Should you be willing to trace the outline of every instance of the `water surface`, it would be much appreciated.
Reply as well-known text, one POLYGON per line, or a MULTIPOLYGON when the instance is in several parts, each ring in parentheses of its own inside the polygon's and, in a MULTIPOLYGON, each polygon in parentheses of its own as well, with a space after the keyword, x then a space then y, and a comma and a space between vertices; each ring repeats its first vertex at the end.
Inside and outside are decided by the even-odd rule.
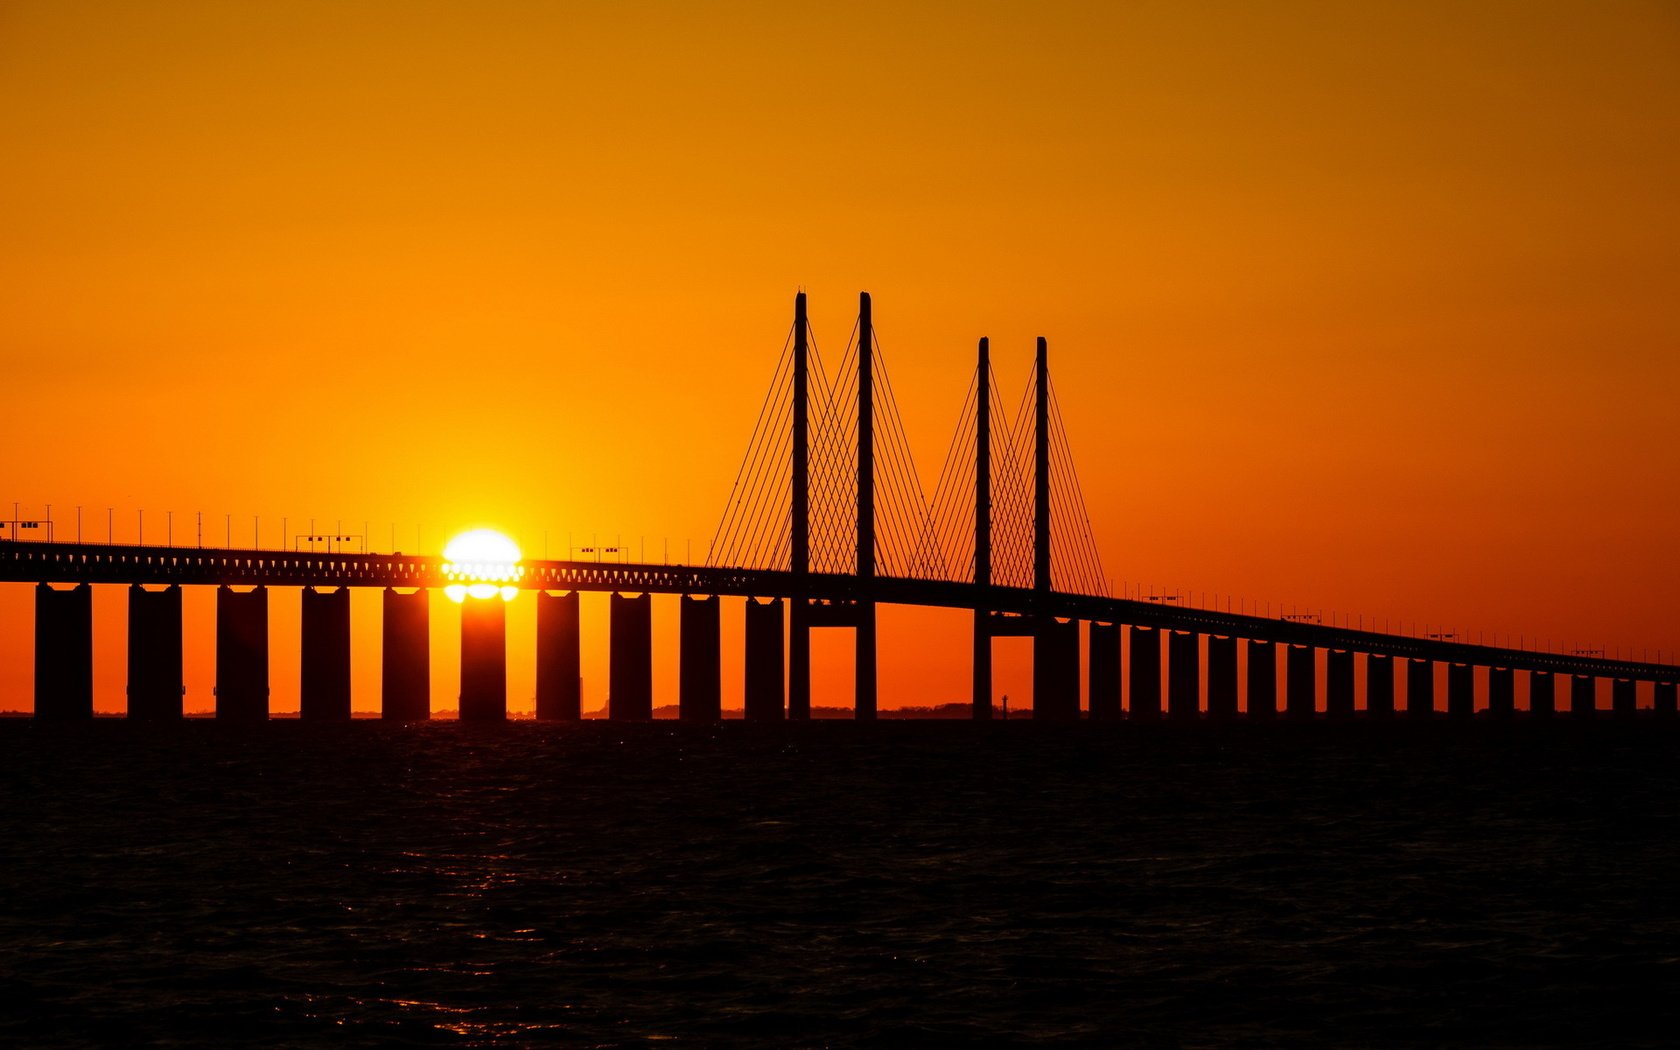
POLYGON ((34 1046, 730 1045, 1539 1046, 1672 1045, 1680 1025, 1680 735, 1653 726, 1054 726, 900 722, 788 726, 349 724, 45 726, 7 719, 0 737, 0 1042, 34 1046))

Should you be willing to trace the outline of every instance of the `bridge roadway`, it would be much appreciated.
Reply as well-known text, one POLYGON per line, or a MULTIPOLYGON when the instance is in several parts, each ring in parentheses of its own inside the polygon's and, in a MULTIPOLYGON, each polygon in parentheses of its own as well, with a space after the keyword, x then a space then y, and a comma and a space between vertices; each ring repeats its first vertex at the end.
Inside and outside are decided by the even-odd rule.
MULTIPOLYGON (((1680 681, 1680 666, 1445 641, 1136 600, 1052 592, 1044 596, 1031 589, 879 576, 865 583, 856 576, 811 573, 801 588, 810 599, 841 603, 872 598, 876 603, 991 611, 1007 615, 1072 618, 1442 662, 1586 676, 1668 682, 1680 681)), ((442 572, 442 557, 395 554, 353 554, 237 549, 0 541, 0 581, 26 583, 439 588, 450 582, 442 572)), ((518 587, 534 590, 785 597, 795 594, 795 576, 790 571, 680 565, 527 560, 518 587)))

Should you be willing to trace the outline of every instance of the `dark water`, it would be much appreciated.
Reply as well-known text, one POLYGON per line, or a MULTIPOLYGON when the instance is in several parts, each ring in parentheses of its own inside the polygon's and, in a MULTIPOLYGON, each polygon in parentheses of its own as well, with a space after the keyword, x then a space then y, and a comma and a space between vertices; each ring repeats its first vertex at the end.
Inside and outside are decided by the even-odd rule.
POLYGON ((19 1045, 834 1045, 1076 1044, 1138 1046, 1674 1046, 1680 1035, 1680 736, 1654 727, 1291 726, 1206 729, 902 723, 787 726, 341 726, 44 726, 0 721, 0 1043, 19 1045))

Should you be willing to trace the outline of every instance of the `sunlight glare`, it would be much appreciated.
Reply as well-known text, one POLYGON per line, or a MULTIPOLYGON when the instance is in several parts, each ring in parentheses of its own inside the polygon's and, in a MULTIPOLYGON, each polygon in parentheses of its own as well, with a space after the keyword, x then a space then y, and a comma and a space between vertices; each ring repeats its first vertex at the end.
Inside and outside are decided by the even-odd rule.
POLYGON ((443 573, 451 581, 444 589, 446 596, 458 604, 468 598, 487 599, 499 596, 505 601, 511 601, 519 593, 515 583, 523 577, 523 567, 519 565, 522 553, 512 539, 495 530, 482 528, 468 531, 453 538, 445 547, 443 573))

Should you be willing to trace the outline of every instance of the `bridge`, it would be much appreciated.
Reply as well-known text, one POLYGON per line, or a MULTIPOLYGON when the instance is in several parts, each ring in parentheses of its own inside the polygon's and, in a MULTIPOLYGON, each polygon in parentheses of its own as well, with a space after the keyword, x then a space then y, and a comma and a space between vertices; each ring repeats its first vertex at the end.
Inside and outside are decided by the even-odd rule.
MULTIPOLYGON (((1568 709, 1575 718, 1595 715, 1598 679, 1610 680, 1613 714, 1675 716, 1680 666, 1469 643, 1112 596, 1107 589, 1051 382, 1046 341, 1038 340, 1033 377, 1012 419, 996 395, 987 339, 982 339, 964 410, 932 498, 925 497, 905 440, 865 292, 847 352, 831 378, 812 339, 803 294, 706 565, 525 561, 509 584, 536 593, 538 719, 580 719, 579 593, 610 592, 609 718, 633 720, 652 717, 651 594, 680 595, 680 717, 704 721, 721 717, 720 597, 746 598, 745 717, 756 720, 810 718, 810 634, 819 627, 850 627, 856 635, 855 715, 876 717, 876 606, 888 604, 967 610, 973 614, 973 717, 991 718, 991 639, 1017 635, 1032 638, 1034 718, 1047 721, 1271 718, 1436 717, 1435 665, 1446 664, 1448 718, 1514 717, 1517 673, 1528 675, 1529 717, 1557 713, 1557 677, 1569 678, 1568 709), (1318 709, 1318 650, 1325 650, 1325 704, 1318 709)), ((216 716, 236 721, 268 718, 268 587, 302 587, 302 710, 305 720, 350 717, 349 587, 383 588, 382 716, 424 720, 430 713, 428 593, 460 579, 460 569, 435 556, 47 542, 0 541, 0 581, 35 583, 35 717, 68 720, 92 717, 92 586, 126 585, 129 599, 129 718, 182 718, 182 586, 216 587, 216 716)), ((460 714, 471 721, 506 718, 506 615, 501 601, 467 601, 463 606, 460 714)))

